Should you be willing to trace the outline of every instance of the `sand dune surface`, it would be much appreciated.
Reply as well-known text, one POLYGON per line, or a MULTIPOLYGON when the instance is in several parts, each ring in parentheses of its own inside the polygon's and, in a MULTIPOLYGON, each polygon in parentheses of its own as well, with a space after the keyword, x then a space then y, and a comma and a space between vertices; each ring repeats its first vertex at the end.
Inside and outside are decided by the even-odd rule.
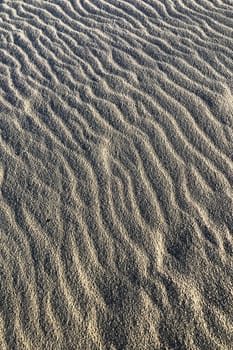
POLYGON ((233 350, 233 4, 231 0, 1 0, 0 6, 0 266, 0 350, 233 350))

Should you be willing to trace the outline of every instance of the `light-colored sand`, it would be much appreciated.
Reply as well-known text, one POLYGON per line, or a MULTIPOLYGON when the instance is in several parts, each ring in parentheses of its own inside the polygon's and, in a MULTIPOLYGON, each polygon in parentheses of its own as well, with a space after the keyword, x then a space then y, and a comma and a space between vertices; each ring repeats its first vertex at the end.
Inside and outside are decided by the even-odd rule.
POLYGON ((233 0, 1 0, 0 5, 0 213, 0 289, 0 350, 218 350, 233 349, 233 0))

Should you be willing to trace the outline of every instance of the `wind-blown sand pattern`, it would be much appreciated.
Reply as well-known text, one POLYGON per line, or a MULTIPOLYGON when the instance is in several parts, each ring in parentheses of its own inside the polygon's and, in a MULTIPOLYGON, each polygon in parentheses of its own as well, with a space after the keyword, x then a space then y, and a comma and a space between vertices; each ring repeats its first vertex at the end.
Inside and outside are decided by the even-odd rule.
POLYGON ((32 0, 2 0, 0 4, 0 128, 0 166, 1 288, 0 349, 5 350, 77 350, 150 350, 199 349, 208 350, 233 349, 233 91, 233 2, 229 0, 61 0, 52 1, 32 0))

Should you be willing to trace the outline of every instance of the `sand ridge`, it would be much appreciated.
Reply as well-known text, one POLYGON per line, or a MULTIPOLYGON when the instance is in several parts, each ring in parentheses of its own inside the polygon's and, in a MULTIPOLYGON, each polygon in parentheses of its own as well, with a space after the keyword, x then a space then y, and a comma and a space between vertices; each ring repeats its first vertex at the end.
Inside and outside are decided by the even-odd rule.
POLYGON ((233 2, 229 0, 23 0, 1 0, 0 5, 0 296, 0 348, 4 350, 79 350, 219 350, 232 349, 233 339, 233 237, 233 2))

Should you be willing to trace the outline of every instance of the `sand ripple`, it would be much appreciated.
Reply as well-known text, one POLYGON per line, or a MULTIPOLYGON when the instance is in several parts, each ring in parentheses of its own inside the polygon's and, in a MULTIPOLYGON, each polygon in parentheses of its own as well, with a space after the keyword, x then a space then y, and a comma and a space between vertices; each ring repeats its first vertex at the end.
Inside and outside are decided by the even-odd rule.
POLYGON ((31 0, 3 0, 0 4, 0 225, 1 232, 0 251, 0 348, 4 350, 74 350, 175 350, 190 349, 217 350, 232 349, 233 337, 233 117, 233 5, 231 0, 62 0, 51 1, 31 0))

